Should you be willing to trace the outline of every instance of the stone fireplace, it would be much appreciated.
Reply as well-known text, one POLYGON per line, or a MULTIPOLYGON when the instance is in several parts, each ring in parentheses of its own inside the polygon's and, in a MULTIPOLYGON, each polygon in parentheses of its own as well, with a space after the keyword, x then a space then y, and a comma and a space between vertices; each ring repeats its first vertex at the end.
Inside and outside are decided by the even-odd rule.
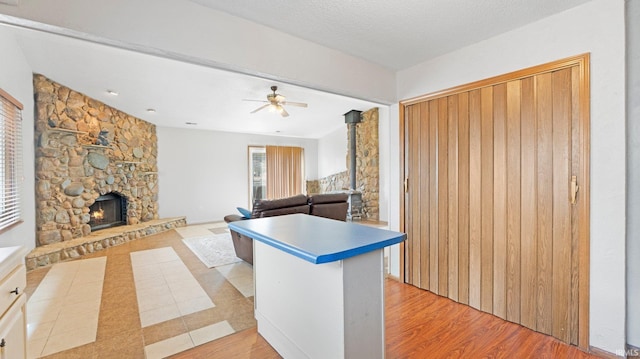
POLYGON ((35 163, 37 245, 41 246, 80 238, 102 229, 125 224, 132 225, 158 219, 157 139, 155 125, 129 115, 55 82, 37 73, 34 77, 35 105, 35 163))
POLYGON ((89 224, 92 231, 124 225, 127 223, 127 198, 115 192, 111 192, 104 195, 99 196, 89 208, 89 213, 90 219, 89 224))

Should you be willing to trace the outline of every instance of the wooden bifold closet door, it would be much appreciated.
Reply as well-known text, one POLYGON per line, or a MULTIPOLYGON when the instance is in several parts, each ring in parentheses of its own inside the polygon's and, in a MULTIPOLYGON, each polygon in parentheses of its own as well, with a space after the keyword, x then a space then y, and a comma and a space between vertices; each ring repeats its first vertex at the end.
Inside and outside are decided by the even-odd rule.
POLYGON ((587 54, 401 102, 400 107, 404 195, 402 199, 401 229, 409 236, 403 247, 403 279, 408 283, 584 348, 588 348, 588 336, 589 180, 588 176, 589 112, 589 58, 587 54))

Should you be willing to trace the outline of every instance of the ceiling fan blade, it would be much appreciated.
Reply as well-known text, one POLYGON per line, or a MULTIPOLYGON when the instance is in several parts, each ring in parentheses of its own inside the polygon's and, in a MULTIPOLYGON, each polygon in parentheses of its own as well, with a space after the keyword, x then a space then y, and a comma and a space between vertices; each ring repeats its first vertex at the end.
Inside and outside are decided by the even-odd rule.
POLYGON ((253 102, 257 102, 268 103, 268 101, 263 100, 247 99, 242 99, 242 101, 253 102))
POLYGON ((288 117, 289 115, 289 113, 283 108, 285 107, 279 106, 279 111, 282 117, 288 117))
POLYGON ((261 106, 258 108, 250 112, 252 114, 257 112, 269 106, 270 106, 270 104, 266 104, 262 106, 261 106))
POLYGON ((294 102, 284 102, 282 103, 290 106, 303 107, 305 107, 305 109, 308 105, 306 103, 294 102))

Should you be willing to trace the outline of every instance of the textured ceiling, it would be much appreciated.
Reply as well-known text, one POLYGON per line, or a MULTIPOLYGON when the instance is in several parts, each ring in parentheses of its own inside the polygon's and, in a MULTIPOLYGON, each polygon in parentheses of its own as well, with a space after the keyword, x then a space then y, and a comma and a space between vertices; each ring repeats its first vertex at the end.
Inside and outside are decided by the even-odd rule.
POLYGON ((236 0, 232 1, 210 0, 190 0, 202 5, 259 23, 293 35, 370 61, 395 70, 404 69, 451 51, 480 41, 589 1, 585 0, 406 0, 399 1, 377 0, 308 0, 302 1, 280 0, 236 0))

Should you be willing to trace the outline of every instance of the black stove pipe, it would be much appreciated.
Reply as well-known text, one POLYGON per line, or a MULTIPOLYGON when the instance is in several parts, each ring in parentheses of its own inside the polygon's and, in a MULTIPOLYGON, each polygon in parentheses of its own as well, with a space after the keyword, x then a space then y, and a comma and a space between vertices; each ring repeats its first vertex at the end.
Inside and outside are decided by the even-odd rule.
POLYGON ((349 146, 350 173, 350 190, 356 190, 356 125, 361 122, 361 111, 352 110, 344 114, 345 118, 345 122, 348 126, 350 135, 349 146))

